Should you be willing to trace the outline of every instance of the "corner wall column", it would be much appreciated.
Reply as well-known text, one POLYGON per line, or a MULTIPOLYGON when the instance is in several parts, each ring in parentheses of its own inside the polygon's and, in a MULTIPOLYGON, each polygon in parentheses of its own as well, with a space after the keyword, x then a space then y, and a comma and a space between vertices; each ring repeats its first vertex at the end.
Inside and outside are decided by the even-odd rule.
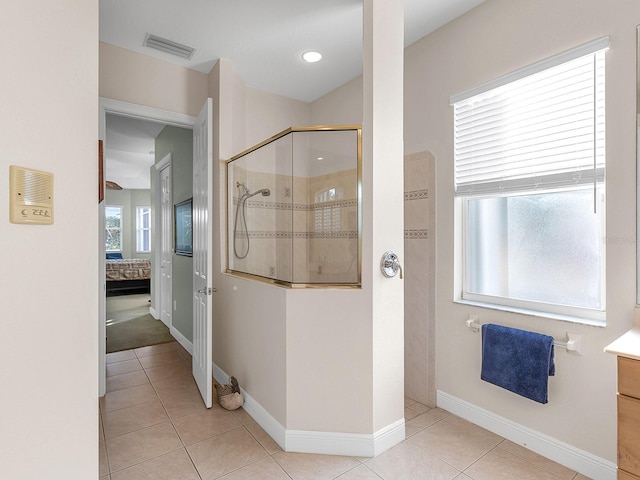
POLYGON ((392 425, 401 426, 402 438, 397 441, 404 440, 404 283, 399 277, 385 278, 380 271, 380 259, 385 251, 392 250, 397 254, 402 265, 404 261, 404 226, 403 215, 404 201, 403 178, 403 76, 404 60, 404 2, 397 0, 364 0, 363 37, 363 175, 362 187, 363 209, 363 276, 364 282, 371 282, 373 401, 373 431, 378 432, 392 425))

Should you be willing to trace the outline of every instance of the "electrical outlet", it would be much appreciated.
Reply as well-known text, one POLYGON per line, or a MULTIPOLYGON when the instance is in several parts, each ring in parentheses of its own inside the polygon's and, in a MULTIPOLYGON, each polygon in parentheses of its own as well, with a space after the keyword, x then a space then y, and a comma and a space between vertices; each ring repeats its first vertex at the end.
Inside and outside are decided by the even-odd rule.
POLYGON ((285 198, 289 198, 291 195, 291 191, 289 187, 285 187, 284 190, 284 196, 285 198))

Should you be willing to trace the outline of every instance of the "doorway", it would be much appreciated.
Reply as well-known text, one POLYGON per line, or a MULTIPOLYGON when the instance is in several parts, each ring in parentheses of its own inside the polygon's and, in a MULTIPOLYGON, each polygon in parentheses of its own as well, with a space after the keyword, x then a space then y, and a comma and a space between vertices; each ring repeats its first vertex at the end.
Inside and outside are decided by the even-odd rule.
POLYGON ((164 123, 110 113, 106 117, 106 133, 104 153, 105 199, 106 299, 106 354, 172 341, 168 326, 159 324, 151 304, 152 250, 158 226, 153 224, 152 211, 153 206, 151 168, 155 163, 155 139, 165 127, 164 123))
MULTIPOLYGON (((140 120, 156 125, 181 127, 190 133, 196 118, 188 115, 164 111, 152 108, 109 99, 101 98, 99 116, 99 137, 104 143, 105 151, 110 148, 110 138, 107 134, 107 116, 122 117, 140 120)), ((106 387, 106 282, 105 262, 102 260, 99 275, 99 280, 102 284, 102 292, 99 301, 99 396, 105 395, 106 387)), ((157 272, 152 269, 151 275, 150 312, 159 311, 159 307, 155 304, 154 291, 157 287, 157 272)), ((100 228, 99 250, 101 259, 106 258, 106 241, 105 228, 100 228)), ((105 204, 104 200, 99 207, 100 225, 105 225, 105 204)), ((151 176, 150 167, 146 167, 146 176, 151 176)), ((180 343, 184 343, 184 338, 176 337, 180 343)), ((155 243, 152 236, 152 245, 155 243)))

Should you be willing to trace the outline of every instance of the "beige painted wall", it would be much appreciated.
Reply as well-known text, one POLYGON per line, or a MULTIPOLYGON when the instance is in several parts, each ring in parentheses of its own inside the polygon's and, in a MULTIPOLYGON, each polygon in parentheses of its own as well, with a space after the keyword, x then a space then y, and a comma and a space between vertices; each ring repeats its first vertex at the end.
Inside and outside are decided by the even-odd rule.
POLYGON ((4 321, 0 349, 2 392, 0 396, 2 461, 2 476, 6 478, 40 479, 58 475, 71 480, 91 479, 98 477, 98 204, 97 200, 98 22, 98 1, 72 0, 62 3, 39 0, 10 4, 3 9, 0 33, 0 54, 6 74, 1 77, 0 151, 0 220, 1 226, 0 247, 4 253, 0 293, 4 321), (9 165, 18 165, 54 173, 54 225, 22 225, 9 223, 9 165))
POLYGON ((105 43, 100 42, 99 47, 100 62, 99 83, 99 93, 102 97, 194 116, 198 115, 207 96, 207 75, 202 73, 105 43))
POLYGON ((640 4, 632 0, 601 1, 597 0, 536 1, 489 0, 476 9, 408 48, 406 52, 405 103, 405 143, 407 153, 429 150, 436 156, 437 194, 436 202, 437 234, 436 310, 437 332, 436 374, 438 390, 613 462, 616 458, 616 375, 615 358, 603 352, 603 347, 632 326, 635 301, 635 242, 616 239, 635 239, 635 26, 640 20, 640 4), (607 328, 599 328, 454 304, 454 229, 452 119, 449 97, 501 75, 604 35, 611 35, 611 47, 607 55, 607 237, 614 240, 607 246, 607 328), (482 322, 491 322, 542 332, 564 340, 567 331, 582 334, 584 343, 584 355, 575 356, 556 348, 556 376, 550 379, 549 404, 542 405, 517 396, 480 380, 480 336, 470 331, 465 324, 468 314, 477 314, 482 322))

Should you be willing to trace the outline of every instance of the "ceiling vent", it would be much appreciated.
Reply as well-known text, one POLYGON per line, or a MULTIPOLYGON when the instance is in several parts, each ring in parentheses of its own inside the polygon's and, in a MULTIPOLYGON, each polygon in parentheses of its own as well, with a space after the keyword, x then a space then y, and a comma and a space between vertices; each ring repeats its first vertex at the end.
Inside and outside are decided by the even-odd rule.
POLYGON ((195 51, 195 49, 191 47, 160 37, 147 33, 144 42, 144 46, 159 50, 188 59, 190 59, 195 51))

